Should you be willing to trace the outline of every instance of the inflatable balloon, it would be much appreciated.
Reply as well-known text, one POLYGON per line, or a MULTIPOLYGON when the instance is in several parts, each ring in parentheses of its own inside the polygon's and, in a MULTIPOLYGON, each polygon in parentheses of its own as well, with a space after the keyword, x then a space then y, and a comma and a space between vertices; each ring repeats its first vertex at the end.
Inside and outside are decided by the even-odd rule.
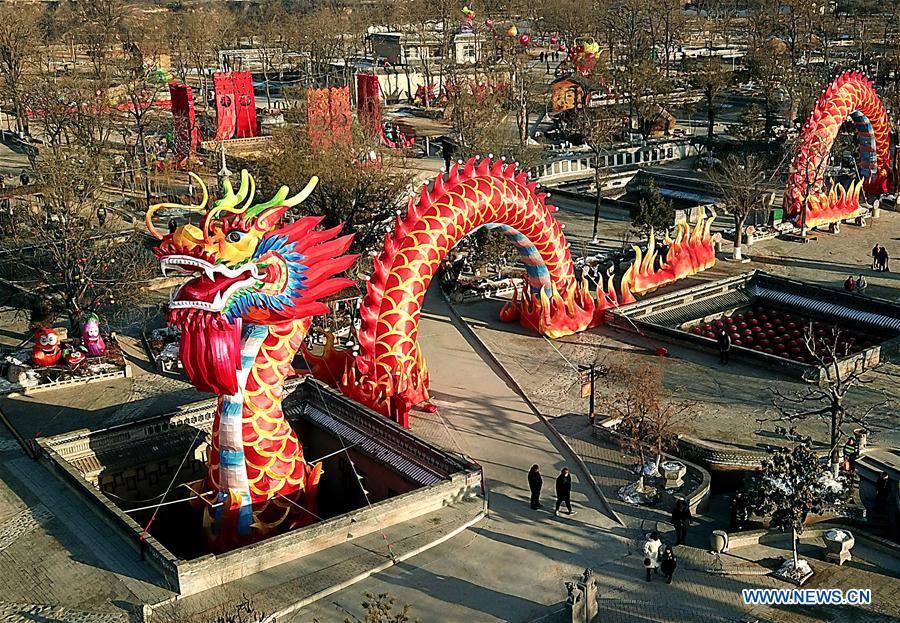
POLYGON ((86 353, 83 347, 68 346, 63 352, 63 357, 67 364, 72 367, 75 367, 81 363, 86 359, 86 353))
POLYGON ((94 314, 89 314, 85 322, 82 337, 82 344, 90 357, 95 357, 103 356, 106 352, 106 345, 100 333, 99 318, 94 314))
POLYGON ((512 27, 511 25, 507 31, 507 35, 511 38, 515 38, 518 34, 518 30, 517 27, 514 24, 512 27))
POLYGON ((519 38, 519 43, 524 46, 528 45, 530 41, 530 37, 526 34, 522 34, 519 38))
POLYGON ((57 363, 62 355, 58 335, 55 330, 41 327, 37 329, 34 336, 35 344, 33 348, 33 361, 35 365, 43 367, 51 366, 57 363))

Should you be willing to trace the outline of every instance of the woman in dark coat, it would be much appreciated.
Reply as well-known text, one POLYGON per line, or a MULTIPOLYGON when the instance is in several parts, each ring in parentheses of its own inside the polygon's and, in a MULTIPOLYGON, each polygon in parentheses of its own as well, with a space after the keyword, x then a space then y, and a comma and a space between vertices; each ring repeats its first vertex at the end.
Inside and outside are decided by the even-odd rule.
POLYGON ((556 496, 557 496, 555 513, 558 517, 561 505, 565 504, 569 515, 576 514, 572 510, 570 498, 571 490, 571 477, 568 468, 563 468, 556 481, 556 496))
POLYGON ((660 556, 660 572, 667 578, 667 583, 671 583, 673 578, 674 573, 677 567, 677 562, 671 545, 666 544, 663 549, 660 556))
POLYGON ((679 498, 672 512, 672 521, 676 534, 676 545, 685 544, 688 528, 692 519, 690 510, 685 500, 679 498))
POLYGON ((534 464, 531 468, 528 474, 528 482, 531 494, 531 509, 537 509, 542 507, 539 501, 539 499, 543 481, 537 464, 534 464))

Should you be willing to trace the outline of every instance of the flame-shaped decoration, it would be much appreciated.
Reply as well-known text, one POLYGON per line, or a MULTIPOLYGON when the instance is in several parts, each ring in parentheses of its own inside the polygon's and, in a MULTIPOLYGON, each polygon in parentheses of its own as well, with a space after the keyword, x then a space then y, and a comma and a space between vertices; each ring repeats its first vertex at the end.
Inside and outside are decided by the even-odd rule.
POLYGON ((659 257, 654 234, 651 232, 646 255, 635 245, 636 258, 624 275, 620 284, 621 295, 620 300, 622 304, 634 302, 634 295, 644 294, 698 273, 712 267, 715 262, 715 249, 710 230, 715 217, 705 218, 701 216, 692 230, 686 222, 682 221, 676 225, 676 235, 674 240, 667 237, 666 242, 669 248, 665 261, 656 269, 659 257))
POLYGON ((826 225, 846 219, 855 218, 860 212, 860 196, 863 186, 863 180, 850 183, 849 189, 845 189, 840 183, 835 183, 828 193, 821 192, 811 195, 808 199, 806 221, 807 228, 817 227, 826 225))
POLYGON ((543 288, 537 293, 532 292, 527 284, 523 284, 521 290, 514 291, 513 298, 501 308, 500 319, 506 322, 519 321, 522 326, 548 337, 557 338, 579 332, 595 325, 595 305, 586 282, 577 285, 574 281, 564 294, 560 294, 554 284, 551 288, 552 293, 549 297, 543 288))

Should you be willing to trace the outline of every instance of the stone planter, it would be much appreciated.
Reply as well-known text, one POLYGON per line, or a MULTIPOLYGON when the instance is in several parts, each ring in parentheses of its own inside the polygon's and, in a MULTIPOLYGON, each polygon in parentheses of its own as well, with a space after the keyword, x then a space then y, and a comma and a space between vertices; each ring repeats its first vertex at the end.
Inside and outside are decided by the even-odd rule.
POLYGON ((855 543, 855 539, 850 531, 839 529, 827 530, 823 536, 827 551, 826 558, 828 561, 835 562, 839 565, 843 565, 847 561, 852 560, 851 551, 855 543))
POLYGON ((720 530, 713 530, 710 536, 710 544, 711 548, 714 553, 722 553, 727 551, 729 538, 727 532, 720 530))
POLYGON ((665 489, 679 489, 683 484, 683 479, 686 474, 687 469, 684 464, 677 461, 667 460, 660 463, 660 471, 665 479, 665 489))

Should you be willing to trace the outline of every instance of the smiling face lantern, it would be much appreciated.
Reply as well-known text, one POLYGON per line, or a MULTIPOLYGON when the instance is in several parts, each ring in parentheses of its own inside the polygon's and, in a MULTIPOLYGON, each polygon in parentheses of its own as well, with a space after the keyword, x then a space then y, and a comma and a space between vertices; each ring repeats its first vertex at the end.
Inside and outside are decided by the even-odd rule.
POLYGON ((45 328, 38 328, 35 332, 34 338, 35 342, 33 350, 33 361, 36 366, 44 367, 53 365, 57 363, 61 356, 61 352, 60 341, 57 333, 53 329, 45 328))

